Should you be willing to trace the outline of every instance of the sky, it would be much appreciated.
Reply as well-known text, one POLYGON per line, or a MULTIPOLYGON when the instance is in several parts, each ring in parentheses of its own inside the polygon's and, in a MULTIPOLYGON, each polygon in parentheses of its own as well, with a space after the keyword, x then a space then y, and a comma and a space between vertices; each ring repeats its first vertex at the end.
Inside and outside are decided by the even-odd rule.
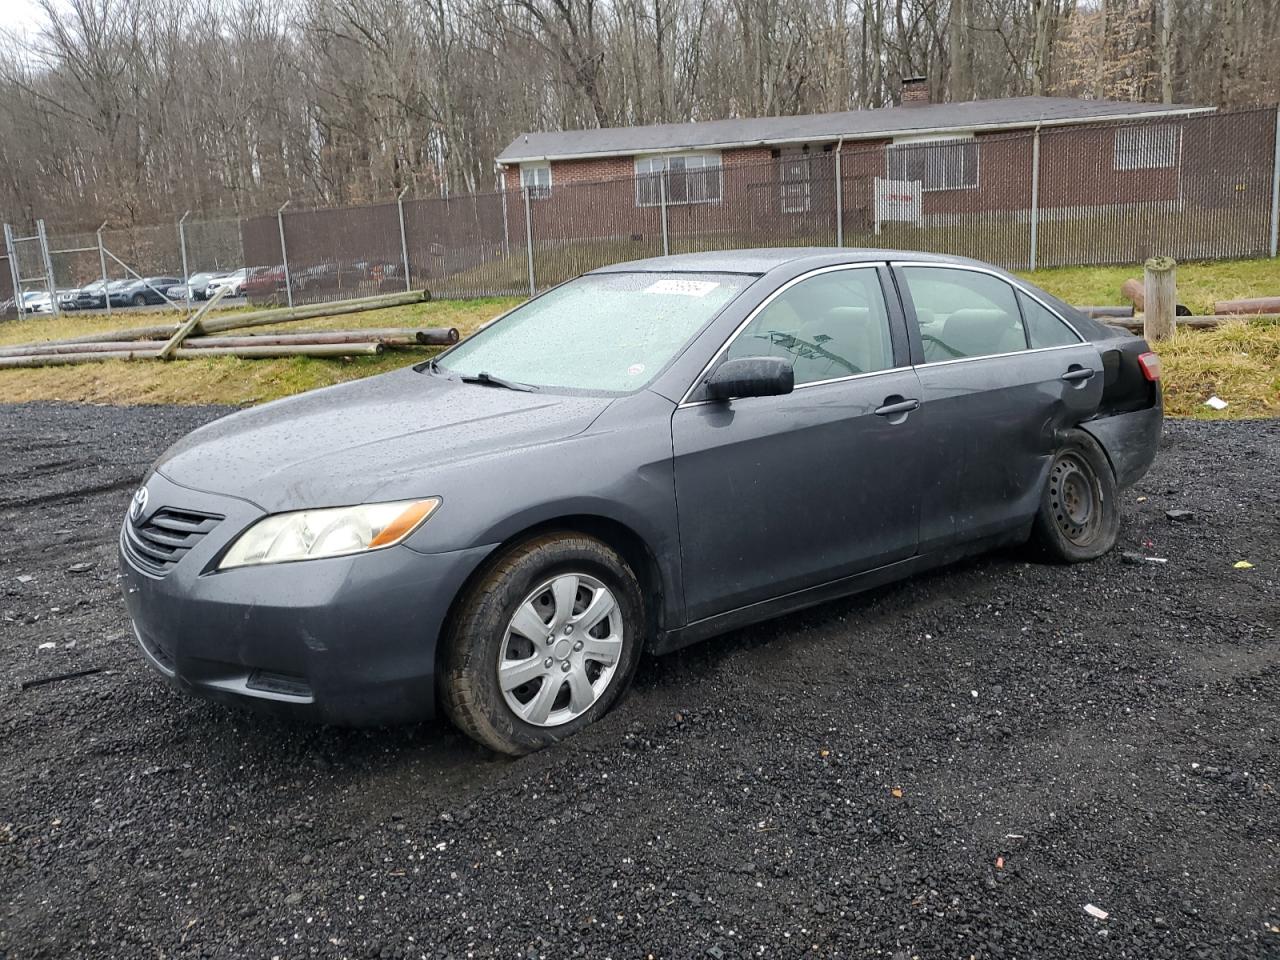
POLYGON ((0 30, 21 34, 32 33, 44 22, 44 16, 35 0, 0 0, 0 30))

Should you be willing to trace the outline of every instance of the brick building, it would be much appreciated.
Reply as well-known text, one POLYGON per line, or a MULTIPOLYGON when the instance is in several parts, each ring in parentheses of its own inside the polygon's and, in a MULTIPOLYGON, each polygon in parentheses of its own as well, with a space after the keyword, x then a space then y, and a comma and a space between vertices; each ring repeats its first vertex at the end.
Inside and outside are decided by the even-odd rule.
POLYGON ((1031 202, 1033 150, 1039 149, 1041 170, 1055 174, 1041 179, 1039 205, 1048 208, 1176 201, 1180 195, 1184 158, 1183 125, 1190 116, 1213 113, 1212 107, 1039 97, 944 103, 931 103, 925 78, 905 81, 901 106, 836 113, 523 134, 496 158, 502 188, 528 189, 540 227, 585 236, 610 234, 604 221, 623 217, 643 229, 665 205, 671 229, 696 230, 699 223, 756 230, 767 220, 770 231, 785 238, 790 221, 811 231, 814 211, 840 209, 843 222, 857 229, 879 221, 898 190, 906 189, 915 223, 938 223, 976 213, 1025 210, 1031 202), (555 199, 544 214, 537 201, 555 199))

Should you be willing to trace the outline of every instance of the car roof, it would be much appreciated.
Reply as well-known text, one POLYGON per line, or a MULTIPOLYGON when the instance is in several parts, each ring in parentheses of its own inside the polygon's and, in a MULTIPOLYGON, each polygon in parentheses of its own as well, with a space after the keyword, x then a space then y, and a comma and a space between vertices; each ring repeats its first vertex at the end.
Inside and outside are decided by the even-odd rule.
POLYGON ((806 247, 782 247, 727 250, 672 255, 642 259, 605 266, 589 272, 596 274, 626 272, 695 272, 761 275, 785 265, 802 265, 809 260, 815 267, 837 263, 881 262, 895 259, 976 265, 991 268, 989 264, 959 256, 875 248, 806 247))

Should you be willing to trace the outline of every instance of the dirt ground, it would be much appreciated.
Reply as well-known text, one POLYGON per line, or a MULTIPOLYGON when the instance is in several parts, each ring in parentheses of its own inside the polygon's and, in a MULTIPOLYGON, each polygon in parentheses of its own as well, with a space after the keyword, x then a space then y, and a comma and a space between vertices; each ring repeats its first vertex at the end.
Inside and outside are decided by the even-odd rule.
POLYGON ((115 581, 114 539, 130 493, 147 464, 184 431, 223 412, 213 408, 123 408, 38 404, 0 410, 0 957, 748 958, 1215 958, 1280 956, 1280 583, 1280 422, 1170 423, 1154 472, 1126 495, 1120 548, 1099 562, 1071 568, 1035 564, 1022 551, 1000 553, 644 662, 633 693, 603 722, 561 747, 515 761, 490 756, 443 725, 360 732, 293 726, 179 696, 152 675, 131 640, 115 581), (22 689, 23 682, 90 668, 94 675, 22 689), (1165 564, 1124 562, 1122 550, 1168 559, 1165 564), (1192 510, 1193 519, 1170 521, 1168 509, 1192 510))

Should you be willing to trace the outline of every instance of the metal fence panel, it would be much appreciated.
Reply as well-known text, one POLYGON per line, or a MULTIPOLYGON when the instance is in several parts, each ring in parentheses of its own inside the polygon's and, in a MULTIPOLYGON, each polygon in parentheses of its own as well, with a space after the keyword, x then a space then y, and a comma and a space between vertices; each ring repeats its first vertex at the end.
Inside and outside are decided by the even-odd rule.
POLYGON ((6 255, 0 254, 0 318, 8 319, 17 316, 17 308, 14 296, 12 277, 9 261, 6 255))
POLYGON ((409 260, 409 278, 411 287, 427 287, 439 298, 465 298, 496 295, 517 295, 528 292, 527 269, 528 262, 523 197, 519 190, 451 197, 406 200, 403 204, 406 252, 409 260))
POLYGON ((234 271, 245 265, 240 220, 233 218, 203 220, 188 220, 183 225, 183 236, 185 240, 187 268, 190 274, 213 271, 234 271))
MULTIPOLYGON (((661 206, 638 201, 637 182, 633 177, 617 180, 571 183, 553 186, 550 196, 542 197, 530 190, 529 212, 532 238, 535 285, 538 290, 546 289, 602 265, 663 254, 661 206)), ((518 206, 508 203, 511 230, 524 227, 524 208, 522 197, 518 206)))
POLYGON ((1157 254, 1183 259, 1214 259, 1264 256, 1268 254, 1274 157, 1275 110, 1270 108, 1068 130, 1058 129, 1042 133, 1040 211, 1041 264, 1047 266, 1136 262, 1157 254))

